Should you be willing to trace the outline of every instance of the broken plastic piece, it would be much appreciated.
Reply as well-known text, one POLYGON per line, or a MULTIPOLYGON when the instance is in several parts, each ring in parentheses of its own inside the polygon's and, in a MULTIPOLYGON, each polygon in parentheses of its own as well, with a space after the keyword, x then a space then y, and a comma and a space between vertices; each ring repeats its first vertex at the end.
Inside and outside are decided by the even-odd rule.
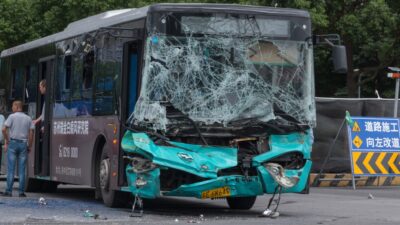
POLYGON ((90 210, 85 210, 84 214, 82 215, 85 217, 95 217, 95 213, 94 215, 91 211, 90 213, 90 210))
POLYGON ((277 212, 277 210, 279 206, 282 189, 282 187, 281 185, 277 185, 275 189, 273 194, 269 201, 267 208, 264 211, 260 216, 263 217, 276 218, 280 216, 279 212, 277 212), (270 208, 272 204, 273 202, 275 205, 275 207, 272 211, 270 208), (276 200, 275 197, 278 192, 278 195, 276 200))
POLYGON ((38 203, 41 205, 47 205, 47 202, 45 198, 41 197, 38 199, 38 203))
POLYGON ((132 205, 132 210, 130 216, 131 217, 142 217, 143 215, 143 201, 141 197, 136 194, 134 198, 134 201, 132 205))
POLYGON ((284 169, 280 164, 274 163, 268 163, 264 165, 266 169, 275 181, 280 185, 286 188, 290 188, 294 186, 298 183, 299 179, 300 178, 296 176, 292 177, 286 177, 284 173, 284 169))
POLYGON ((273 212, 272 210, 268 209, 267 209, 262 213, 262 217, 266 217, 275 218, 279 217, 280 213, 278 212, 273 212))
POLYGON ((374 199, 374 196, 370 193, 369 192, 368 199, 374 199))

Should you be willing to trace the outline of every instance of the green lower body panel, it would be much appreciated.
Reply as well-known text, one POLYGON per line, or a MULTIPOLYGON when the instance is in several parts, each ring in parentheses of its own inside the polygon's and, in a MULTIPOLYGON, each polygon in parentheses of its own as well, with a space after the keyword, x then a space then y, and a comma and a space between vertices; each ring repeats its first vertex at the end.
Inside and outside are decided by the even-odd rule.
POLYGON ((157 197, 160 196, 160 182, 159 178, 160 174, 160 170, 158 168, 148 172, 144 173, 137 174, 132 171, 132 167, 128 165, 126 169, 127 178, 128 182, 129 190, 132 194, 137 195, 138 195, 143 198, 147 198, 152 199, 157 197))

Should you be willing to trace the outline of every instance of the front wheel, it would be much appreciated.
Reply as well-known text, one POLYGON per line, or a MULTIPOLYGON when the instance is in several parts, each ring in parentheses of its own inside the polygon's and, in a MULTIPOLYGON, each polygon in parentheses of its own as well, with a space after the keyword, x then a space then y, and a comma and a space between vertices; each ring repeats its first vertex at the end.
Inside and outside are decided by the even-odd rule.
POLYGON ((128 201, 127 194, 114 190, 112 190, 110 186, 111 170, 110 158, 109 158, 107 153, 103 148, 103 151, 101 157, 100 165, 97 168, 98 183, 101 193, 101 197, 103 200, 103 202, 106 206, 111 207, 120 207, 125 205, 128 201))
POLYGON ((226 198, 228 204, 231 209, 246 210, 251 209, 253 206, 256 200, 257 196, 252 196, 248 197, 230 197, 226 198))

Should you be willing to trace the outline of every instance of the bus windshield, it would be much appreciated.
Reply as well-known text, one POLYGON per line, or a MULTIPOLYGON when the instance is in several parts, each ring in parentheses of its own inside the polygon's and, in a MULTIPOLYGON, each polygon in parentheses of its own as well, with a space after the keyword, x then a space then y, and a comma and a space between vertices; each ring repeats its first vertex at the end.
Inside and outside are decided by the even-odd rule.
POLYGON ((168 105, 189 117, 192 121, 205 125, 220 124, 226 127, 234 126, 240 121, 251 121, 267 122, 289 117, 298 124, 315 126, 315 116, 312 47, 310 43, 310 21, 304 18, 269 17, 258 15, 208 13, 198 14, 168 13, 157 13, 149 23, 150 28, 145 45, 144 64, 141 92, 132 117, 135 124, 151 126, 155 129, 166 130, 169 123, 173 123, 173 119, 168 117, 168 105))

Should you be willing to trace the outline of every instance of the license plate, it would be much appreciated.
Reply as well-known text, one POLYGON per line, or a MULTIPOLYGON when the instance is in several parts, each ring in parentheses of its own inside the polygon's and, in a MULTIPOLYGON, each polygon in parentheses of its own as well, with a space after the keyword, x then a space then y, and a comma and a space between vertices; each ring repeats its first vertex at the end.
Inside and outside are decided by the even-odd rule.
POLYGON ((201 198, 203 199, 210 198, 215 198, 226 197, 230 196, 230 188, 228 187, 223 187, 215 189, 214 189, 202 192, 201 194, 201 198))

